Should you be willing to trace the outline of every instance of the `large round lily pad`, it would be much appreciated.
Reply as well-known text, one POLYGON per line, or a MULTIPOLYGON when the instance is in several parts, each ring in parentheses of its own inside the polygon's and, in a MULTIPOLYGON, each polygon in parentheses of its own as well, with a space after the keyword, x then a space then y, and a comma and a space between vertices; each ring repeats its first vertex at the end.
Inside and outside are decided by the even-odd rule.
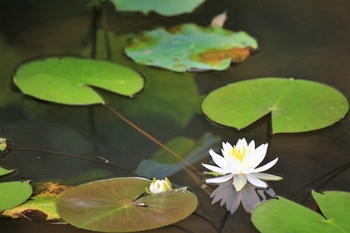
POLYGON ((99 103, 104 104, 104 101, 90 86, 102 88, 126 96, 131 96, 142 89, 144 85, 144 81, 140 74, 126 67, 113 63, 105 61, 72 57, 53 57, 25 63, 18 68, 14 76, 14 81, 23 93, 33 96, 39 99, 65 104, 80 105, 94 104, 99 103))
POLYGON ((350 215, 350 193, 337 191, 328 191, 323 194, 313 192, 312 195, 316 200, 321 211, 324 216, 321 215, 316 212, 309 209, 282 197, 279 197, 279 200, 269 200, 259 205, 252 213, 252 221, 259 231, 263 233, 272 233, 270 232, 281 233, 297 232, 314 233, 312 232, 323 233, 350 232, 350 227, 349 223, 350 215))
POLYGON ((131 177, 129 178, 116 178, 88 183, 69 190, 60 197, 57 204, 57 210, 62 219, 77 227, 95 231, 106 232, 126 232, 146 230, 165 226, 174 223, 187 217, 197 208, 197 197, 186 190, 177 189, 150 195, 137 199, 149 186, 152 181, 142 178, 131 177))
POLYGON ((233 127, 241 129, 251 124, 267 114, 271 113, 272 127, 273 133, 281 133, 302 132, 314 130, 326 127, 342 119, 347 112, 349 108, 347 100, 342 94, 333 88, 323 84, 305 80, 299 80, 280 78, 260 78, 250 80, 237 82, 217 89, 209 94, 204 100, 202 104, 202 110, 211 120, 222 125, 233 127))
POLYGON ((136 62, 140 64, 160 67, 179 72, 202 70, 223 70, 229 67, 231 62, 241 62, 247 58, 250 53, 250 49, 256 49, 258 45, 256 40, 244 32, 235 32, 224 29, 220 27, 211 27, 205 28, 192 24, 184 24, 167 29, 161 28, 145 32, 131 40, 129 45, 125 49, 126 54, 136 62))
POLYGON ((151 11, 154 11, 162 15, 171 16, 191 12, 199 5, 205 0, 165 0, 167 1, 161 0, 110 0, 116 7, 118 11, 140 11, 145 14, 147 14, 151 11))

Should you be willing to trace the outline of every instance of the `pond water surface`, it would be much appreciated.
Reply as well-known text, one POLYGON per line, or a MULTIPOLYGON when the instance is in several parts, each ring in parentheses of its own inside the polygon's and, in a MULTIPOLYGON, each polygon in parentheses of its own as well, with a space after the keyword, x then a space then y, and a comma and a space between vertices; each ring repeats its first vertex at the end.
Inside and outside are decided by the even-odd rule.
MULTIPOLYGON (((308 206, 314 205, 309 191, 339 190, 350 191, 350 168, 334 176, 343 165, 350 163, 350 119, 348 114, 341 121, 327 128, 306 133, 268 135, 269 118, 265 117, 243 130, 220 127, 209 122, 200 111, 201 97, 224 83, 260 77, 291 77, 321 82, 336 88, 346 96, 350 96, 350 16, 348 12, 350 2, 345 0, 327 1, 289 1, 228 0, 223 1, 208 0, 193 13, 170 18, 152 14, 148 17, 137 14, 115 12, 111 4, 107 4, 106 20, 98 26, 111 30, 110 44, 107 48, 101 37, 97 37, 97 58, 106 59, 109 51, 111 55, 110 60, 122 63, 142 73, 146 81, 145 89, 131 99, 99 90, 110 106, 162 143, 179 136, 184 136, 197 140, 208 132, 226 142, 235 143, 240 137, 255 141, 257 145, 269 142, 269 150, 263 164, 279 156, 279 162, 269 172, 285 177, 283 181, 268 183, 277 194, 308 206), (190 22, 206 26, 213 17, 225 10, 229 11, 225 28, 235 31, 244 30, 258 39, 260 49, 240 65, 233 65, 225 71, 212 71, 200 73, 180 74, 169 71, 138 65, 121 55, 121 47, 129 33, 135 33, 161 26, 167 27, 190 22)), ((66 0, 55 1, 37 0, 0 0, 0 137, 11 137, 13 147, 62 152, 99 160, 95 162, 50 153, 14 150, 0 158, 0 167, 19 169, 19 174, 5 180, 30 180, 34 182, 55 181, 69 185, 76 185, 104 178, 136 176, 132 173, 108 165, 112 164, 134 172, 141 160, 151 158, 160 147, 128 125, 104 106, 75 107, 53 104, 33 99, 11 90, 9 86, 16 65, 24 60, 41 55, 64 53, 90 56, 92 28, 91 23, 92 14, 85 0, 70 1, 66 0), (107 164, 96 155, 109 160, 107 164)), ((211 199, 183 170, 168 178, 175 184, 189 186, 190 191, 198 195, 199 205, 195 214, 178 223, 151 232, 216 232, 213 226, 222 226, 222 232, 258 232, 250 221, 251 215, 241 207, 233 214, 226 215, 226 209, 218 204, 211 205, 211 199)), ((0 219, 0 232, 63 232, 67 233, 88 232, 68 225, 5 219, 0 219)), ((204 170, 200 162, 208 163, 210 159, 209 153, 206 158, 193 165, 199 170, 204 170)))

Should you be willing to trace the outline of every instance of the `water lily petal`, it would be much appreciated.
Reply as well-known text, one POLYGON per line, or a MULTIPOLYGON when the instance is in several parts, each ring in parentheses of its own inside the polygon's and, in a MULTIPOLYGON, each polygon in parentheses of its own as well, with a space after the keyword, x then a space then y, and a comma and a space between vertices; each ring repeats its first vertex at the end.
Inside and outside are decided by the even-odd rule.
POLYGON ((236 145, 236 148, 239 150, 245 148, 247 148, 248 147, 247 142, 244 137, 243 139, 239 139, 236 145))
POLYGON ((230 161, 231 160, 230 156, 230 152, 233 150, 233 146, 231 144, 227 142, 225 144, 223 141, 222 145, 222 149, 221 150, 224 157, 227 161, 230 161))
POLYGON ((206 164, 204 164, 202 163, 203 166, 210 170, 218 173, 222 175, 224 175, 228 173, 230 172, 223 169, 212 165, 206 164))
POLYGON ((267 184, 263 181, 254 176, 254 174, 247 174, 246 177, 247 180, 252 184, 259 187, 267 187, 267 184))
POLYGON ((276 164, 278 160, 278 158, 275 159, 267 164, 254 170, 254 174, 255 173, 261 172, 267 170, 276 164))
POLYGON ((269 174, 265 173, 254 173, 253 175, 258 178, 264 180, 282 180, 283 178, 279 176, 269 174))
POLYGON ((255 169, 253 167, 249 167, 244 169, 240 172, 244 174, 249 174, 253 172, 255 169))
POLYGON ((253 140, 249 143, 248 147, 248 151, 254 151, 255 149, 255 141, 253 140))
POLYGON ((254 158, 251 163, 251 166, 255 168, 256 167, 262 162, 266 155, 268 144, 263 144, 261 145, 257 148, 255 149, 254 154, 254 158))
POLYGON ((220 167, 224 169, 228 168, 227 167, 227 162, 224 157, 223 157, 220 155, 216 153, 211 149, 210 151, 209 149, 209 154, 210 154, 212 158, 215 163, 216 164, 220 167))
POLYGON ((204 181, 207 183, 222 183, 227 181, 231 179, 232 179, 233 175, 232 174, 228 174, 228 175, 221 176, 213 178, 207 179, 204 181))
POLYGON ((240 164, 236 163, 232 164, 233 163, 227 165, 227 170, 234 175, 242 173, 241 172, 241 168, 240 164))
POLYGON ((237 192, 238 192, 246 185, 247 181, 247 179, 245 175, 235 175, 233 179, 233 184, 237 192))

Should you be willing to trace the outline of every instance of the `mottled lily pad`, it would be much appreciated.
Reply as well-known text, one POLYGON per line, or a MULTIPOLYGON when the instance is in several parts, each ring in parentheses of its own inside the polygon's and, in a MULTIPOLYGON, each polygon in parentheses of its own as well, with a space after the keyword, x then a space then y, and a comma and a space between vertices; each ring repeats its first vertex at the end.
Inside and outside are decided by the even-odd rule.
POLYGON ((114 4, 118 11, 140 11, 144 14, 148 14, 149 12, 154 11, 162 15, 169 16, 177 15, 179 14, 192 12, 195 8, 201 4, 205 0, 165 0, 167 1, 161 0, 110 0, 114 4))
POLYGON ((39 192, 36 195, 32 196, 30 200, 28 200, 22 204, 14 208, 6 210, 0 214, 3 216, 10 217, 14 219, 20 218, 24 217, 33 221, 36 220, 56 220, 60 218, 56 210, 56 204, 57 198, 69 188, 68 186, 61 185, 57 183, 48 182, 37 187, 35 192, 39 192))
POLYGON ((126 67, 113 63, 107 61, 69 57, 53 57, 25 63, 18 68, 14 76, 14 81, 23 93, 33 96, 39 99, 63 104, 80 105, 95 104, 97 103, 104 104, 105 102, 90 86, 102 88, 126 96, 131 96, 142 89, 144 85, 144 81, 140 74, 126 67))
POLYGON ((133 177, 127 178, 116 178, 88 183, 71 189, 63 194, 59 199, 57 205, 57 210, 62 219, 79 228, 103 232, 128 232, 146 230, 165 226, 181 220, 187 217, 196 209, 198 201, 196 196, 184 189, 176 189, 160 193, 148 195, 138 198, 145 192, 145 188, 150 186, 151 180, 133 177))
POLYGON ((350 217, 350 193, 337 191, 327 191, 322 194, 314 192, 312 194, 318 205, 323 215, 323 216, 312 210, 289 200, 281 197, 277 200, 269 200, 259 205, 252 213, 252 221, 255 226, 260 232, 265 233, 275 232, 278 233, 300 232, 311 233, 316 232, 320 233, 337 232, 350 232, 350 227, 349 223, 350 217))
POLYGON ((274 133, 281 133, 304 132, 323 128, 333 124, 343 118, 349 108, 346 97, 332 87, 320 83, 304 80, 299 80, 280 78, 260 78, 233 83, 217 89, 210 93, 204 100, 202 104, 202 110, 211 120, 222 125, 233 127, 239 129, 246 127, 271 112, 272 129, 274 133))
POLYGON ((126 54, 139 64, 161 67, 167 69, 179 72, 209 70, 223 70, 229 67, 231 62, 241 62, 247 58, 250 53, 250 49, 257 49, 258 45, 256 40, 244 32, 233 32, 217 26, 205 28, 192 24, 184 24, 167 29, 159 28, 152 31, 148 31, 143 33, 137 37, 131 39, 130 43, 125 49, 126 54))

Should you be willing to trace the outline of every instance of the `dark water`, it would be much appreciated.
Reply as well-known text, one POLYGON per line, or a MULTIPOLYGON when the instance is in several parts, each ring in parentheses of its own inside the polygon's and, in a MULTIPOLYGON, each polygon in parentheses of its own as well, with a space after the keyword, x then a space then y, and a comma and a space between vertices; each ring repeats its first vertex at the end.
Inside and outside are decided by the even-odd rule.
MULTIPOLYGON (((349 47, 350 35, 350 2, 345 0, 327 1, 254 1, 208 1, 192 14, 169 18, 153 15, 145 18, 141 15, 116 13, 111 6, 107 7, 107 19, 103 25, 120 38, 125 34, 159 26, 171 26, 181 23, 191 22, 206 26, 215 15, 228 9, 229 16, 225 28, 233 30, 244 30, 258 38, 261 50, 241 65, 233 65, 223 72, 208 72, 197 74, 175 74, 169 71, 139 66, 119 54, 120 41, 112 42, 109 49, 113 51, 111 60, 123 63, 143 73, 147 82, 145 89, 132 99, 101 91, 101 93, 111 106, 147 132, 164 143, 177 136, 186 136, 197 140, 208 131, 226 141, 233 143, 244 136, 248 141, 253 140, 258 144, 270 142, 267 162, 278 156, 280 161, 269 171, 286 177, 283 181, 269 183, 277 194, 309 206, 313 204, 309 196, 310 190, 337 190, 350 191, 350 169, 334 175, 344 165, 350 163, 350 121, 349 114, 339 122, 330 127, 312 132, 296 134, 279 134, 268 137, 268 117, 264 118, 242 131, 218 127, 208 122, 200 112, 200 96, 223 83, 259 77, 291 77, 317 81, 333 86, 350 97, 350 51, 349 47)), ((14 68, 20 61, 40 55, 60 53, 71 53, 89 56, 92 29, 91 24, 92 13, 86 6, 88 1, 0 0, 0 137, 11 137, 16 147, 64 152, 94 159, 96 155, 106 158, 113 164, 131 171, 135 170, 141 160, 152 157, 158 146, 123 122, 104 106, 72 107, 52 104, 31 99, 10 90, 9 85, 14 68)), ((20 174, 7 180, 56 181, 72 185, 104 178, 134 175, 103 163, 87 161, 70 157, 31 151, 14 151, 1 158, 0 163, 2 167, 19 169, 20 174), (82 175, 89 171, 89 175, 82 175)), ((185 172, 181 171, 170 178, 173 183, 189 186, 199 199, 199 205, 196 213, 208 219, 218 227, 223 221, 226 211, 218 204, 210 205, 211 199, 193 181, 185 172)), ((66 225, 55 225, 44 222, 34 222, 0 219, 0 232, 89 232, 66 225)), ((212 226, 202 218, 193 215, 177 224, 151 232, 215 232, 212 226)), ((250 220, 250 215, 240 208, 226 219, 223 232, 257 232, 250 220)), ((106 58, 107 54, 102 40, 98 40, 97 57, 106 58)), ((200 170, 204 170, 199 163, 193 165, 200 170)), ((209 162, 209 156, 202 162, 209 162)))

